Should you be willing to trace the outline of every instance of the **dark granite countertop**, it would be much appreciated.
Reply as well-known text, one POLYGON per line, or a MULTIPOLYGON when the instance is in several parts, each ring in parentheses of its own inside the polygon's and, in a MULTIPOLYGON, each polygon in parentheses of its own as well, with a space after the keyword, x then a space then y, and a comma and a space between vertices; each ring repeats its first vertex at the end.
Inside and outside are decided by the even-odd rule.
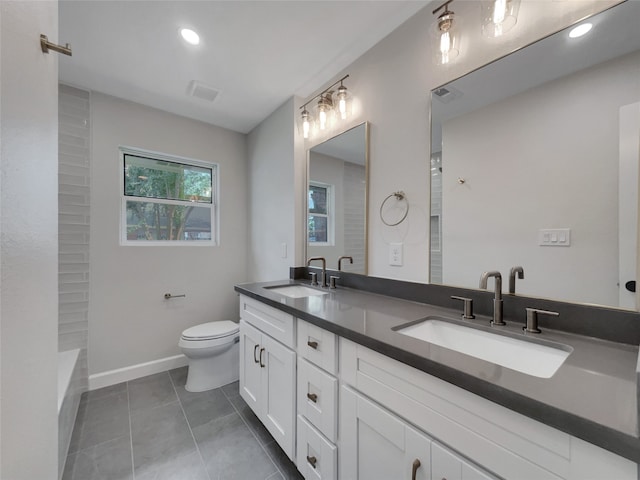
MULTIPOLYGON (((395 359, 531 418, 587 441, 640 464, 640 440, 638 434, 638 347, 544 328, 537 339, 560 343, 571 347, 573 351, 552 378, 538 378, 398 333, 392 328, 433 315, 460 321, 461 311, 342 287, 334 290, 324 289, 325 295, 299 298, 286 297, 273 291, 269 287, 305 283, 297 279, 236 285, 236 291, 395 359)), ((492 327, 511 335, 523 335, 521 324, 508 322, 505 327, 492 327)), ((489 326, 490 317, 479 315, 468 322, 478 326, 489 326)))

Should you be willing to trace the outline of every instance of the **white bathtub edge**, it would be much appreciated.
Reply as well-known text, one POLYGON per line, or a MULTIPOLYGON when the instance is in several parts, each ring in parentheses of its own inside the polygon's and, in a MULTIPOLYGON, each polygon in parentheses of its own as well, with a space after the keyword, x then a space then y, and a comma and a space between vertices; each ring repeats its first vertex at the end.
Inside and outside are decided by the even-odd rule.
POLYGON ((153 374, 188 365, 188 359, 182 354, 178 355, 164 358, 152 361, 121 368, 108 371, 96 374, 89 375, 89 390, 94 390, 105 387, 153 374))
POLYGON ((58 355, 58 414, 60 414, 63 402, 66 396, 79 355, 81 349, 75 349, 57 353, 58 355))

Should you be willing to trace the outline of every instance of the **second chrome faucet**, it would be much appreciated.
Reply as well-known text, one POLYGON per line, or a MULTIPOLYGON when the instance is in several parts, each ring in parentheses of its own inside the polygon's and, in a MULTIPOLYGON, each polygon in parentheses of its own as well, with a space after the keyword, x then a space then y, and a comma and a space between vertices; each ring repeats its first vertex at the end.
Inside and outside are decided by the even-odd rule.
POLYGON ((503 311, 502 288, 502 277, 500 271, 488 271, 482 273, 480 281, 479 288, 483 289, 487 289, 487 282, 489 278, 494 277, 495 281, 495 294, 493 303, 494 307, 493 319, 491 323, 492 325, 501 326, 506 325, 503 319, 503 311))

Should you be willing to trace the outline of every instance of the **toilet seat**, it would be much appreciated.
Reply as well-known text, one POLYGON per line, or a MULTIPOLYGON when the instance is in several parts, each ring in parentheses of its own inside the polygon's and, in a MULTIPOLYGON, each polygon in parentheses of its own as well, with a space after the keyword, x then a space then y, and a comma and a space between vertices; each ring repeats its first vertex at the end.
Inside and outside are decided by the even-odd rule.
POLYGON ((188 328, 182 332, 181 340, 190 341, 204 341, 224 338, 235 335, 239 332, 239 325, 236 323, 228 320, 205 323, 188 328))

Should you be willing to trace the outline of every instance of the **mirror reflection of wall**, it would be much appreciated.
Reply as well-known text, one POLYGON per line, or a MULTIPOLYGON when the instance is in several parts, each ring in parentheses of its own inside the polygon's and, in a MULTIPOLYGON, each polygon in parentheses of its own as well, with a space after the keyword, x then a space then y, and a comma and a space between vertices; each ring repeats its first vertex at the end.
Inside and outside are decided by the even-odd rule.
POLYGON ((338 269, 338 258, 342 256, 352 257, 353 262, 342 260, 342 271, 358 273, 366 273, 366 213, 367 145, 366 124, 362 124, 346 132, 310 149, 308 160, 308 178, 307 257, 324 257, 327 261, 327 268, 338 269))
POLYGON ((570 44, 564 31, 444 86, 452 94, 444 100, 436 89, 433 96, 432 183, 432 216, 441 215, 440 260, 432 248, 431 282, 476 288, 481 272, 498 269, 506 276, 512 266, 523 265, 526 277, 517 283, 518 294, 635 309, 635 294, 624 291, 624 283, 635 278, 637 241, 635 236, 638 213, 638 161, 640 147, 636 129, 630 143, 623 131, 628 111, 640 113, 640 35, 630 18, 639 18, 639 2, 626 2, 594 18, 593 36, 582 44, 570 44), (560 245, 559 237, 563 229, 570 229, 570 245, 560 245), (622 157, 623 144, 633 144, 630 163, 622 157), (550 245, 539 244, 550 228, 550 245), (438 158, 442 159, 440 176, 433 168, 438 158), (521 56, 530 54, 537 60, 523 62, 521 56), (622 272, 625 265, 633 266, 629 272, 622 272), (624 182, 632 174, 632 182, 624 182))

